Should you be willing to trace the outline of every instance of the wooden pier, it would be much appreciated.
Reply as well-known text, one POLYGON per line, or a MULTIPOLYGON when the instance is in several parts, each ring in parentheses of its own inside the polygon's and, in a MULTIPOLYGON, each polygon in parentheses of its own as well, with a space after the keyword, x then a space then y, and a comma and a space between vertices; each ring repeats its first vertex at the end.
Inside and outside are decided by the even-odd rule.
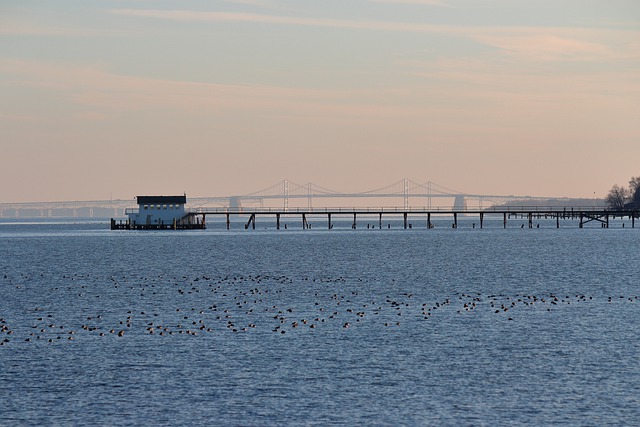
MULTIPOLYGON (((579 220, 578 225, 581 229, 590 222, 598 222, 601 228, 609 228, 610 220, 617 218, 628 218, 631 222, 631 228, 635 228, 636 219, 640 218, 640 211, 616 210, 609 210, 600 208, 514 207, 502 208, 497 207, 479 210, 462 210, 415 208, 299 208, 280 209, 276 208, 240 208, 236 209, 222 208, 200 208, 191 210, 189 215, 194 215, 198 224, 206 225, 206 216, 223 216, 226 220, 226 228, 231 229, 231 216, 248 216, 248 220, 244 225, 244 229, 256 229, 256 217, 271 217, 275 222, 276 229, 281 230, 282 217, 300 217, 303 229, 311 228, 309 216, 326 216, 326 228, 331 229, 335 226, 333 221, 337 216, 352 219, 351 228, 355 230, 358 226, 358 217, 374 217, 377 221, 377 228, 383 229, 383 218, 403 218, 403 229, 414 228, 408 217, 422 216, 426 222, 426 228, 434 228, 433 219, 437 217, 452 219, 451 228, 458 228, 460 218, 477 217, 479 228, 484 228, 486 217, 497 217, 502 219, 503 228, 507 228, 510 220, 525 220, 528 228, 534 228, 534 220, 549 219, 555 220, 556 228, 560 228, 562 220, 579 220)), ((524 228, 523 222, 519 228, 524 228)), ((391 228, 389 223, 386 228, 391 228)))

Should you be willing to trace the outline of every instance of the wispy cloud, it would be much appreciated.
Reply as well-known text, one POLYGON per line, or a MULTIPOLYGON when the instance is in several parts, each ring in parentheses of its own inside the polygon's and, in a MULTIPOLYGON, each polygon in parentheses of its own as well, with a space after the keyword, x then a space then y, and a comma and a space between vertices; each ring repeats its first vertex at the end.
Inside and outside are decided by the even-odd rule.
POLYGON ((326 27, 350 29, 395 31, 416 32, 423 32, 446 31, 451 27, 432 25, 377 21, 363 21, 308 18, 291 16, 269 15, 246 13, 218 12, 206 12, 183 10, 154 10, 132 9, 114 9, 110 13, 122 15, 169 20, 187 22, 240 22, 307 26, 326 27))
POLYGON ((23 115, 9 114, 1 113, 0 111, 0 120, 12 121, 17 122, 35 122, 36 118, 32 116, 23 115))
POLYGON ((228 3, 239 4, 271 9, 276 7, 276 6, 273 2, 266 0, 222 0, 228 3))
POLYGON ((85 37, 116 36, 125 36, 135 34, 134 30, 118 30, 102 28, 92 28, 68 25, 68 26, 46 24, 31 22, 9 21, 0 23, 0 35, 25 36, 49 36, 62 37, 60 36, 85 37))
POLYGON ((385 99, 396 96, 393 89, 360 90, 335 90, 296 88, 262 85, 239 85, 165 80, 114 74, 95 66, 77 66, 16 59, 0 59, 0 75, 11 76, 11 86, 15 88, 26 87, 53 94, 60 100, 60 104, 84 113, 73 117, 93 120, 113 114, 155 112, 170 112, 178 116, 185 115, 195 117, 237 114, 296 117, 300 120, 323 120, 339 121, 356 120, 360 118, 407 117, 418 114, 411 106, 388 104, 385 99))
POLYGON ((538 34, 536 35, 518 35, 509 37, 490 35, 483 35, 478 37, 479 40, 487 44, 498 48, 510 54, 522 57, 531 60, 547 61, 570 60, 587 60, 610 57, 614 55, 608 45, 552 35, 538 34))
MULTIPOLYGON (((138 17, 185 22, 238 22, 262 24, 325 27, 343 29, 434 34, 441 34, 469 39, 481 44, 501 50, 505 55, 516 55, 521 59, 535 61, 560 61, 593 60, 629 57, 640 57, 640 51, 629 40, 640 40, 640 31, 624 30, 557 27, 457 26, 385 21, 324 19, 250 13, 210 12, 183 10, 116 9, 109 11, 114 14, 138 17)), ((424 0, 371 0, 375 1, 426 1, 424 0)))
MULTIPOLYGON (((262 85, 224 84, 166 80, 116 74, 97 66, 75 66, 35 61, 0 59, 0 75, 10 76, 8 83, 13 89, 31 88, 54 97, 64 113, 49 115, 52 120, 65 120, 65 114, 70 111, 67 119, 93 121, 134 114, 139 117, 149 114, 194 120, 233 117, 285 118, 292 123, 360 123, 382 121, 390 126, 405 126, 410 123, 413 128, 436 126, 442 130, 450 125, 452 133, 462 120, 474 126, 492 126, 508 117, 516 124, 527 126, 531 116, 543 117, 551 123, 556 116, 561 120, 579 117, 574 111, 589 110, 601 105, 619 106, 631 112, 638 105, 629 94, 640 93, 640 79, 632 72, 585 73, 580 75, 550 74, 542 70, 522 70, 516 61, 441 59, 436 64, 415 62, 404 66, 411 69, 414 77, 409 85, 355 90, 333 90, 262 85)), ((7 120, 14 112, 0 111, 7 120)), ((34 116, 35 112, 26 111, 17 114, 34 116)))
POLYGON ((419 5, 440 6, 444 6, 447 4, 441 0, 368 0, 374 3, 381 3, 398 4, 419 5))

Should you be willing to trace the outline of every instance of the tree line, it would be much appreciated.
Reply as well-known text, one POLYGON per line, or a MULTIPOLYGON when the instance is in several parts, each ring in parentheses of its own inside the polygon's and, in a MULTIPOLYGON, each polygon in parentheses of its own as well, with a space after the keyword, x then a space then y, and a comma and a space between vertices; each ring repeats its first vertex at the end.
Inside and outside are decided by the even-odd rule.
POLYGON ((628 188, 623 186, 615 185, 612 187, 605 199, 607 205, 611 208, 619 210, 628 209, 640 209, 640 176, 631 178, 628 188))

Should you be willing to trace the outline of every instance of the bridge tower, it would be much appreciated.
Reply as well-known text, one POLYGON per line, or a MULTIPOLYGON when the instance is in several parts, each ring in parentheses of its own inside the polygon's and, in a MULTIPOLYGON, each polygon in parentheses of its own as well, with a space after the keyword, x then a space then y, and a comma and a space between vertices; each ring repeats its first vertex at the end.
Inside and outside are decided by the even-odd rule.
POLYGON ((465 197, 462 195, 456 195, 454 201, 453 210, 457 211, 461 211, 466 210, 467 206, 465 197))
POLYGON ((409 206, 409 181, 406 177, 403 181, 403 205, 405 210, 407 210, 409 206))
POLYGON ((240 197, 236 196, 233 196, 229 198, 229 205, 230 209, 236 211, 240 211, 242 206, 240 197))
POLYGON ((286 212, 288 211, 289 197, 289 182, 288 180, 284 180, 283 182, 283 186, 284 202, 284 211, 286 212))

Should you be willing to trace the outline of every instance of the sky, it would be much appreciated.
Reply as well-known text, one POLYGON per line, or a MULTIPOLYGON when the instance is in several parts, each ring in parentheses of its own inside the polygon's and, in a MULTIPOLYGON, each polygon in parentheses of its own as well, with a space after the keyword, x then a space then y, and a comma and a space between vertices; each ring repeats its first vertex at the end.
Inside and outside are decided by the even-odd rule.
POLYGON ((640 1, 632 0, 159 0, 0 0, 0 202, 130 199, 141 194, 187 194, 194 197, 240 195, 254 192, 285 180, 299 184, 312 183, 335 191, 356 192, 379 188, 406 178, 419 183, 432 182, 465 193, 567 197, 603 197, 614 184, 626 185, 630 177, 640 175, 640 1))

